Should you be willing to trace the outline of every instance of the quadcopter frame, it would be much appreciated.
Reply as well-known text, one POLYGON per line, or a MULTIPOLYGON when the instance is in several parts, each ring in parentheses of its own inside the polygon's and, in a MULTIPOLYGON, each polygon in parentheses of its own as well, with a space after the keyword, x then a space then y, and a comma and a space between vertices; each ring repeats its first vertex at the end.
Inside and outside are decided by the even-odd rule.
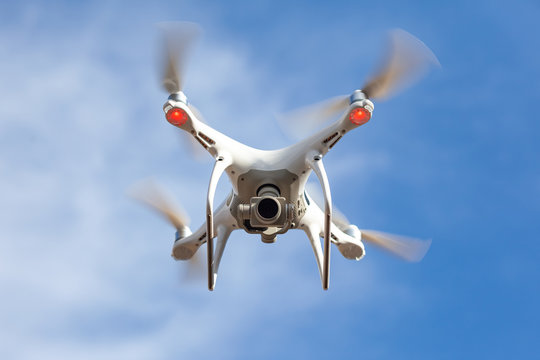
POLYGON ((215 161, 209 184, 206 202, 206 222, 193 234, 187 225, 178 229, 171 255, 178 260, 186 260, 192 257, 202 244, 207 243, 208 288, 213 291, 217 277, 219 265, 228 239, 232 231, 242 229, 249 233, 260 234, 263 242, 273 243, 277 236, 293 228, 305 231, 315 254, 323 289, 327 290, 329 286, 330 252, 330 242, 334 243, 346 258, 360 260, 365 254, 360 231, 355 225, 339 226, 332 220, 332 204, 330 186, 322 159, 346 133, 364 124, 370 120, 374 106, 361 90, 356 90, 349 98, 349 106, 337 121, 304 140, 285 148, 274 150, 261 150, 247 146, 219 132, 200 120, 182 91, 173 93, 163 107, 167 120, 172 124, 189 133, 211 154, 215 161), (315 204, 305 190, 305 185, 312 171, 317 175, 324 197, 324 211, 315 204), (214 198, 218 181, 225 171, 232 185, 231 195, 214 211, 214 198), (217 244, 214 252, 214 238, 217 244), (323 237, 324 247, 320 245, 323 237))

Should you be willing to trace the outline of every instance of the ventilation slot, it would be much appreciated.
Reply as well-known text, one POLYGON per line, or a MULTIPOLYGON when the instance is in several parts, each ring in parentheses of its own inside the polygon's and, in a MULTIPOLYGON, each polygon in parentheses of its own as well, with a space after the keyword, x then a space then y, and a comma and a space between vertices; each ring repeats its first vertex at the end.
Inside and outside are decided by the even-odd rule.
POLYGON ((323 144, 326 144, 338 135, 338 132, 335 133, 323 140, 323 144))
POLYGON ((214 145, 215 143, 215 141, 203 133, 202 132, 198 132, 198 134, 204 141, 210 145, 214 145))

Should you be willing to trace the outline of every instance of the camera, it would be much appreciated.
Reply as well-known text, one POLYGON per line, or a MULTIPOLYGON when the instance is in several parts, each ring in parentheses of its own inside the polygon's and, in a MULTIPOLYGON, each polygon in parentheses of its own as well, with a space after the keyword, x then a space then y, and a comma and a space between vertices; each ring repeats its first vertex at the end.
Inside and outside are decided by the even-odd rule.
POLYGON ((269 226, 276 227, 284 227, 290 218, 288 215, 288 211, 289 207, 284 197, 279 197, 266 196, 262 197, 252 197, 250 200, 250 211, 249 218, 251 227, 265 227, 269 226))
POLYGON ((249 204, 240 204, 238 209, 240 218, 244 220, 249 220, 249 226, 253 228, 262 228, 273 227, 282 228, 289 225, 293 218, 294 205, 288 204, 286 198, 279 196, 279 189, 272 185, 264 185, 257 192, 257 196, 250 198, 249 204))

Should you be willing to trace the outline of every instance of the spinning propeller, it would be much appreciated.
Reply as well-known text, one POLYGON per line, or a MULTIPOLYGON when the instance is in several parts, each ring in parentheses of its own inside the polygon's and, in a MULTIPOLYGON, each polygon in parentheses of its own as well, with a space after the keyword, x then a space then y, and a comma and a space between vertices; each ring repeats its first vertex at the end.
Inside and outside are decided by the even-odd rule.
POLYGON ((382 100, 418 80, 425 74, 430 65, 440 66, 436 57, 430 49, 421 41, 412 35, 401 29, 397 29, 390 32, 389 37, 389 44, 386 57, 381 68, 363 87, 362 91, 368 99, 382 100))
POLYGON ((170 200, 173 197, 162 187, 152 180, 146 180, 133 186, 128 192, 131 197, 149 207, 163 217, 180 232, 189 226, 190 219, 179 205, 170 200))
MULTIPOLYGON (((424 240, 371 230, 360 229, 362 241, 370 243, 404 260, 411 262, 419 262, 425 255, 429 249, 431 244, 431 240, 424 240)), ((333 218, 335 224, 340 228, 344 229, 351 225, 348 219, 340 212, 334 209, 333 218)))
MULTIPOLYGON (((440 66, 436 57, 430 49, 421 41, 412 35, 401 29, 397 29, 390 32, 386 56, 384 58, 378 71, 363 85, 361 92, 370 100, 383 100, 419 80, 432 65, 440 66)), ((324 123, 334 116, 346 110, 350 103, 348 95, 342 95, 314 104, 291 111, 278 117, 284 128, 293 126, 294 130, 304 134, 315 127, 324 123)))
MULTIPOLYGON (((174 226, 178 234, 185 236, 190 234, 189 227, 190 220, 183 209, 180 205, 172 201, 172 195, 156 182, 150 179, 138 183, 129 189, 128 194, 129 196, 147 206, 159 214, 173 226, 174 226)), ((201 277, 204 272, 203 264, 198 254, 195 254, 189 261, 185 279, 189 280, 201 277)))
POLYGON ((163 33, 164 45, 163 65, 162 74, 162 87, 170 94, 174 94, 182 91, 184 84, 184 74, 186 63, 190 50, 197 39, 201 31, 199 26, 193 23, 185 22, 169 22, 160 24, 163 33))
MULTIPOLYGON (((360 229, 361 235, 361 240, 372 244, 387 251, 393 255, 410 262, 418 262, 423 258, 429 249, 431 244, 431 240, 422 240, 414 238, 391 234, 378 231, 360 229)), ((333 210, 332 219, 334 224, 343 231, 352 225, 346 216, 334 206, 333 210)), ((323 197, 319 188, 314 183, 308 182, 306 185, 306 190, 315 203, 320 207, 323 203, 323 197)))

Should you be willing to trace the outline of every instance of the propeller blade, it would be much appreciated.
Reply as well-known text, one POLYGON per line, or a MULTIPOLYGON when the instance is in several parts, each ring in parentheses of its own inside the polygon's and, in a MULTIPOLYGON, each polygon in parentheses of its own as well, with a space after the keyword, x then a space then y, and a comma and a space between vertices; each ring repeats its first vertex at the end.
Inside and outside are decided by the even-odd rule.
POLYGON ((405 260, 412 262, 418 262, 425 256, 431 244, 431 240, 422 240, 396 235, 370 230, 360 230, 362 235, 362 240, 370 242, 395 255, 405 260))
POLYGON ((426 72, 431 65, 440 66, 440 64, 431 50, 421 41, 412 35, 401 29, 390 31, 388 49, 382 66, 379 70, 365 85, 362 90, 367 97, 371 99, 384 99, 407 86, 420 79, 426 72))
POLYGON ((349 97, 345 95, 331 98, 315 104, 310 105, 290 111, 284 114, 277 115, 278 121, 283 130, 287 133, 297 135, 292 137, 298 138, 314 130, 342 112, 346 110, 349 104, 349 97))
MULTIPOLYGON (((381 68, 365 85, 362 90, 366 97, 372 99, 382 100, 420 79, 427 71, 430 65, 440 66, 439 62, 431 50, 422 42, 412 35, 401 29, 396 29, 389 33, 389 46, 381 68)), ((280 125, 285 132, 293 135, 293 138, 299 138, 309 133, 319 126, 330 120, 341 112, 345 111, 349 105, 349 96, 339 96, 277 116, 280 125)))
POLYGON ((188 226, 190 221, 189 218, 182 208, 169 199, 173 197, 169 194, 153 180, 146 180, 135 185, 128 191, 128 195, 146 205, 154 210, 164 217, 178 230, 188 226))
POLYGON ((163 68, 162 73, 162 84, 165 90, 170 94, 182 91, 184 83, 184 78, 183 74, 190 49, 193 43, 197 38, 201 31, 199 26, 193 23, 187 22, 168 22, 166 23, 160 23, 159 27, 162 29, 164 42, 163 68))
MULTIPOLYGON (((411 262, 418 262, 425 256, 431 244, 431 240, 423 240, 371 230, 360 230, 362 237, 362 241, 366 241, 380 247, 396 256, 411 262)), ((306 182, 305 189, 310 199, 314 201, 320 208, 323 203, 323 196, 319 185, 312 182, 306 182)), ((342 231, 351 225, 347 217, 333 205, 332 221, 342 231)))
MULTIPOLYGON (((161 186, 157 184, 154 180, 148 179, 134 185, 128 191, 128 195, 154 210, 164 217, 178 230, 189 225, 190 220, 183 210, 179 206, 171 201, 172 196, 161 186)), ((183 270, 182 283, 195 281, 199 283, 202 279, 206 279, 205 271, 206 267, 198 251, 187 262, 187 267, 183 270)))

